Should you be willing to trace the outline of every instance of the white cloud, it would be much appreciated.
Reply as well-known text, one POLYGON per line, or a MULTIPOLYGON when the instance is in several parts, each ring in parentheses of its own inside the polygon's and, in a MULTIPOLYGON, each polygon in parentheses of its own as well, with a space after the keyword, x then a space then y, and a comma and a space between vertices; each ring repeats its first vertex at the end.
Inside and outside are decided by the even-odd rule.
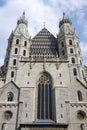
MULTIPOLYGON (((55 36, 57 32, 58 34, 58 24, 59 20, 62 16, 62 12, 64 12, 64 10, 67 14, 76 13, 77 13, 83 8, 87 5, 87 1, 85 0, 79 0, 79 4, 77 0, 67 0, 67 3, 66 0, 47 0, 49 1, 43 0, 9 0, 3 0, 7 3, 2 7, 0 7, 0 21, 1 19, 0 26, 0 57, 2 57, 0 61, 0 64, 4 63, 3 62, 4 57, 7 45, 7 40, 11 32, 16 26, 17 19, 18 19, 24 10, 26 13, 26 17, 28 17, 28 19, 29 33, 33 36, 41 29, 43 28, 43 22, 46 22, 46 26, 55 36)), ((76 16, 81 20, 84 21, 84 10, 82 16, 81 13, 76 16)))

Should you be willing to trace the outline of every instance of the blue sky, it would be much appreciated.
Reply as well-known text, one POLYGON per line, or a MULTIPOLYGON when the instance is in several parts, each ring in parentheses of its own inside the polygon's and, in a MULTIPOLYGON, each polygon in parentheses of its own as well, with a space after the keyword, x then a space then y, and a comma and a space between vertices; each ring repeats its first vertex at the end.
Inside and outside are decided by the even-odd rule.
POLYGON ((0 6, 1 6, 5 5, 5 1, 4 0, 0 0, 0 6))
POLYGON ((2 65, 4 61, 5 54, 9 36, 12 30, 14 30, 17 24, 17 19, 21 16, 23 11, 27 12, 26 13, 26 17, 28 20, 28 28, 29 32, 32 37, 37 33, 43 28, 43 24, 45 21, 46 25, 46 28, 56 36, 57 33, 58 35, 59 27, 58 28, 59 21, 62 17, 62 13, 65 12, 69 17, 72 21, 74 29, 75 28, 80 39, 80 45, 82 50, 83 60, 84 58, 84 62, 87 66, 87 0, 66 0, 26 0, 0 0, 0 39, 0 65, 2 65))

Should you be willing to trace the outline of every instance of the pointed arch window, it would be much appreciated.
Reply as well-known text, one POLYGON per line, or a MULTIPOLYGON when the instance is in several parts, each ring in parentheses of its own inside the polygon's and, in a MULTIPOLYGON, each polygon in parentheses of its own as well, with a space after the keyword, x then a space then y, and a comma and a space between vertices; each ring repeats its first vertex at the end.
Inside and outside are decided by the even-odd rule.
POLYGON ((19 53, 18 52, 18 48, 15 48, 15 54, 19 53))
POLYGON ((7 101, 13 101, 14 96, 12 92, 8 92, 7 95, 7 101))
POLYGON ((24 41, 24 46, 27 46, 27 41, 24 41))
POLYGON ((73 50, 74 49, 70 48, 70 53, 73 53, 73 50))
POLYGON ((75 58, 72 58, 72 63, 75 63, 75 58))
POLYGON ((19 44, 19 39, 16 39, 16 44, 19 44))
POLYGON ((14 76, 14 71, 12 71, 11 74, 11 78, 15 77, 14 76))
POLYGON ((73 68, 73 73, 76 77, 77 74, 77 72, 76 68, 73 68))
POLYGON ((52 119, 52 96, 51 98, 52 94, 52 81, 50 75, 49 75, 46 73, 42 73, 41 77, 39 78, 38 85, 38 98, 37 113, 37 118, 40 119, 52 119))
POLYGON ((82 75, 84 79, 84 73, 82 69, 82 75))
POLYGON ((13 64, 15 67, 16 63, 16 59, 13 60, 13 64))
POLYGON ((26 50, 23 50, 23 56, 26 56, 26 50))
POLYGON ((83 99, 82 94, 82 92, 78 90, 77 93, 79 102, 80 101, 84 100, 83 99))
POLYGON ((72 40, 69 40, 69 45, 72 45, 72 40))
POLYGON ((62 40, 62 44, 61 42, 62 47, 64 47, 64 42, 62 40))

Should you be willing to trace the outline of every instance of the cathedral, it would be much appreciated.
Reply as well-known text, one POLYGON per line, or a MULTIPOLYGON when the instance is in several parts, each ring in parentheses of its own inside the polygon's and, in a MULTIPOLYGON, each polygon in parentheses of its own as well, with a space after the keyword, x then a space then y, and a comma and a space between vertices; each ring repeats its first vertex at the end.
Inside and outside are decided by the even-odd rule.
POLYGON ((10 35, 8 39, 8 44, 4 61, 4 65, 0 67, 0 130, 87 130, 87 66, 83 62, 82 52, 81 51, 79 38, 76 31, 72 25, 72 21, 67 17, 64 12, 62 17, 59 23, 59 31, 56 37, 45 27, 43 28, 32 38, 28 32, 28 22, 25 16, 25 11, 22 15, 17 21, 17 25, 10 35))

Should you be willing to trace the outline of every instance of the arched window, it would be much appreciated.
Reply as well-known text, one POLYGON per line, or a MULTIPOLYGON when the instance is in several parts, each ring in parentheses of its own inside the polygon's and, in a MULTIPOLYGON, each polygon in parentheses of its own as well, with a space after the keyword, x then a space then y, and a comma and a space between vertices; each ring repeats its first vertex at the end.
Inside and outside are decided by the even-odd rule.
POLYGON ((73 53, 73 50, 74 49, 70 48, 70 53, 73 53))
POLYGON ((62 47, 64 47, 64 42, 61 43, 62 47))
POLYGON ((18 48, 15 48, 15 54, 19 53, 18 52, 18 48))
POLYGON ((14 96, 12 92, 8 92, 7 95, 7 101, 13 101, 14 96))
POLYGON ((82 61, 80 59, 80 65, 82 65, 82 61))
POLYGON ((83 99, 82 96, 82 92, 78 90, 77 93, 79 102, 80 101, 84 100, 83 99))
POLYGON ((16 39, 16 44, 19 44, 19 39, 16 39))
POLYGON ((13 65, 16 65, 16 59, 13 60, 13 65))
POLYGON ((42 73, 42 74, 39 79, 38 82, 38 98, 37 113, 37 118, 40 119, 52 119, 52 96, 51 98, 52 94, 52 80, 50 76, 51 75, 49 75, 46 73, 42 73))
POLYGON ((75 58, 72 58, 72 63, 75 63, 75 58))
POLYGON ((84 73, 82 69, 82 75, 84 79, 84 73))
POLYGON ((12 71, 11 74, 11 78, 15 77, 14 76, 14 71, 12 71))
MULTIPOLYGON (((6 120, 10 120, 12 118, 13 114, 11 111, 8 110, 4 112, 4 117, 6 120)), ((5 130, 7 129, 3 129, 1 130, 5 130)))
POLYGON ((73 68, 73 74, 76 75, 77 75, 77 71, 76 68, 73 68))
POLYGON ((23 50, 23 56, 26 56, 26 50, 23 50))
POLYGON ((24 46, 27 46, 27 41, 24 41, 24 46))
POLYGON ((72 40, 69 40, 69 45, 72 45, 72 40))

